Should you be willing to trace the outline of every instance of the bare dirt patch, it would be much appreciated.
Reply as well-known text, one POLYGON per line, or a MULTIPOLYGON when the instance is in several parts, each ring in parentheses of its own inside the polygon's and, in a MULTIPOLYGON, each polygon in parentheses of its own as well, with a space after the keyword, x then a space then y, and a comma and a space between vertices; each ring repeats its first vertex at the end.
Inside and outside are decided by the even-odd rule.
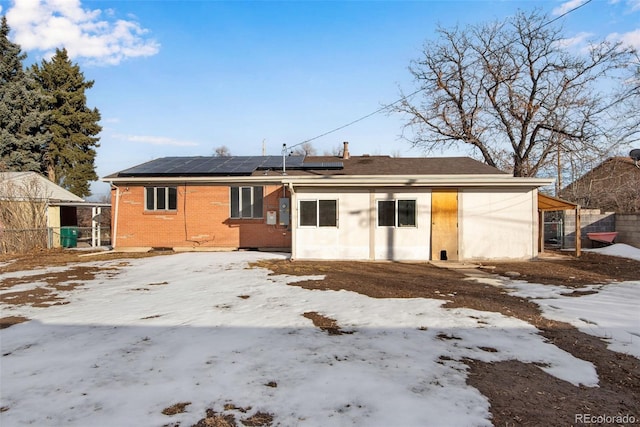
POLYGON ((191 405, 191 402, 181 402, 174 404, 162 410, 162 414, 170 416, 186 412, 186 410, 187 406, 191 405))
POLYGON ((517 279, 536 283, 562 285, 569 287, 581 287, 587 284, 595 284, 608 283, 614 281, 640 280, 640 261, 617 257, 606 256, 590 252, 583 252, 579 258, 558 253, 553 253, 556 257, 538 259, 533 261, 493 263, 487 265, 494 268, 494 273, 503 274, 510 271, 521 273, 517 279))
MULTIPOLYGON (((471 280, 461 271, 442 269, 426 264, 382 263, 321 262, 269 260, 257 263, 277 274, 300 275, 326 275, 322 281, 304 280, 290 284, 310 289, 350 290, 376 298, 433 298, 446 300, 444 307, 454 308, 458 307, 497 312, 523 320, 537 327, 548 341, 578 358, 589 361, 596 367, 600 381, 599 388, 578 387, 550 376, 537 366, 516 361, 487 363, 471 360, 464 361, 469 367, 468 383, 477 388, 490 400, 493 423, 497 426, 514 425, 575 425, 575 414, 633 415, 640 420, 640 361, 634 357, 608 350, 604 341, 596 337, 582 333, 569 324, 546 319, 536 304, 526 299, 510 295, 506 290, 471 280)), ((503 275, 508 272, 519 272, 517 279, 535 283, 552 284, 578 288, 591 284, 603 284, 640 278, 640 262, 585 252, 582 257, 492 264, 490 271, 503 275)), ((442 335, 441 339, 451 340, 458 338, 453 335, 442 335)), ((487 346, 485 351, 494 352, 493 348, 487 346)))
MULTIPOLYGON (((112 253, 76 251, 61 249, 35 250, 29 253, 14 255, 0 255, 0 273, 7 273, 17 271, 27 271, 41 268, 66 266, 70 264, 76 264, 63 271, 52 271, 39 274, 5 278, 0 280, 0 290, 7 291, 0 294, 0 302, 12 305, 29 305, 35 307, 47 307, 55 305, 67 304, 66 296, 68 292, 82 286, 88 281, 94 280, 98 274, 105 275, 107 279, 111 276, 116 274, 119 268, 128 265, 127 259, 148 257, 161 255, 157 252, 139 253, 112 253), (117 260, 122 259, 121 263, 109 268, 85 265, 81 264, 93 261, 117 260), (19 285, 36 285, 27 289, 20 289, 19 285), (16 291, 8 291, 15 287, 16 291)), ((14 318, 9 317, 0 326, 5 328, 21 322, 16 322, 14 318)), ((149 286, 162 285, 167 283, 151 283, 149 286)))
POLYGON ((65 304, 64 294, 73 290, 78 287, 82 286, 84 282, 95 279, 97 274, 106 272, 114 274, 117 269, 113 268, 103 268, 91 266, 74 266, 65 271, 55 272, 49 272, 30 276, 7 278, 0 281, 0 290, 7 290, 19 285, 36 283, 38 285, 34 288, 23 290, 19 290, 12 292, 5 292, 0 295, 0 301, 7 304, 18 305, 30 305, 36 307, 46 307, 52 305, 65 304))
POLYGON ((258 411, 251 415, 241 416, 251 411, 252 407, 240 407, 230 403, 226 403, 222 412, 218 412, 212 409, 207 409, 205 417, 199 420, 193 427, 238 427, 237 417, 240 417, 239 421, 241 425, 249 427, 269 427, 273 425, 274 415, 269 413, 258 411))
POLYGON ((119 259, 131 259, 144 258, 168 254, 155 251, 135 253, 90 251, 79 251, 64 249, 42 249, 22 254, 0 254, 0 273, 29 270, 43 267, 60 266, 66 265, 72 263, 81 263, 93 261, 101 261, 119 259))
POLYGON ((336 320, 325 316, 320 314, 316 312, 304 312, 303 317, 311 319, 314 325, 330 335, 335 335, 352 334, 354 331, 345 331, 341 329, 338 325, 336 320))
POLYGON ((0 329, 2 329, 7 328, 16 324, 24 322, 29 320, 28 318, 21 316, 8 316, 0 318, 0 329))

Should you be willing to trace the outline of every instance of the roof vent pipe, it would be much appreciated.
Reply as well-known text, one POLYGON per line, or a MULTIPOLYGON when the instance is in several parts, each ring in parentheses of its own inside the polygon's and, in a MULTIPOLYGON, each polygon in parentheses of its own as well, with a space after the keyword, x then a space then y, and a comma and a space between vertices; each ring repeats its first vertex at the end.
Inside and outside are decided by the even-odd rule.
POLYGON ((348 147, 349 143, 346 141, 342 143, 344 144, 344 145, 342 158, 346 160, 350 158, 350 155, 348 147))

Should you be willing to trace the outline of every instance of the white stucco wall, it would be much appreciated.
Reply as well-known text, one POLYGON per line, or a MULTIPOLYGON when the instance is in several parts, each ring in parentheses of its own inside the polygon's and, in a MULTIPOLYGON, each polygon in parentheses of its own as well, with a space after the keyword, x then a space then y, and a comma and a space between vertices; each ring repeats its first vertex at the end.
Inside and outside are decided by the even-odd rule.
POLYGON ((428 261, 430 256, 431 206, 431 192, 426 188, 421 191, 406 192, 390 191, 375 191, 375 207, 378 200, 416 200, 416 227, 377 227, 377 214, 374 210, 375 244, 375 260, 395 260, 428 261))
POLYGON ((535 224, 537 220, 536 207, 536 191, 531 189, 511 189, 507 190, 485 189, 464 189, 459 191, 459 205, 460 219, 459 228, 460 242, 459 255, 460 259, 474 260, 493 259, 529 259, 537 255, 535 224))
POLYGON ((369 258, 369 193, 355 192, 338 193, 317 191, 313 192, 302 192, 298 191, 296 195, 295 219, 296 227, 294 231, 294 258, 305 259, 364 260, 369 258), (298 203, 302 200, 338 200, 338 227, 302 227, 298 225, 298 203))
POLYGON ((337 192, 314 191, 297 189, 295 200, 296 226, 293 235, 293 257, 299 259, 367 260, 371 259, 384 260, 410 260, 425 261, 429 259, 430 237, 430 192, 418 191, 404 192, 379 190, 355 190, 347 189, 337 192), (321 199, 338 199, 338 227, 302 227, 298 225, 298 203, 302 200, 318 200, 321 199), (377 200, 416 200, 417 217, 416 219, 417 227, 398 228, 377 226, 377 200))
MULTIPOLYGON (((295 227, 293 235, 293 257, 299 259, 368 260, 391 260, 426 261, 430 259, 431 235, 431 190, 423 188, 409 191, 387 190, 347 189, 337 192, 297 189, 295 197, 295 227), (297 215, 299 200, 338 199, 338 227, 299 227, 297 215), (417 213, 416 227, 377 227, 377 200, 399 200, 416 200, 417 213)), ((510 259, 529 259, 537 256, 537 215, 536 190, 514 188, 501 190, 491 189, 459 189, 458 205, 459 213, 459 260, 510 259)))

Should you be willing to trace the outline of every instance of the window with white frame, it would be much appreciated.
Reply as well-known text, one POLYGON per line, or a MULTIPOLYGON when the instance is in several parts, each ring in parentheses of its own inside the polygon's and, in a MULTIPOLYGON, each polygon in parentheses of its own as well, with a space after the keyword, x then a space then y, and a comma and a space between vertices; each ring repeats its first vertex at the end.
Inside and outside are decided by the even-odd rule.
POLYGON ((248 187, 232 186, 230 190, 231 210, 230 214, 231 218, 263 218, 263 186, 252 186, 248 187))
POLYGON ((416 200, 379 200, 377 204, 377 211, 378 219, 377 223, 379 227, 416 227, 416 200))
POLYGON ((299 203, 299 225, 306 227, 337 227, 337 200, 329 199, 331 200, 301 200, 299 203))
POLYGON ((173 211, 177 210, 177 187, 145 187, 145 209, 148 211, 173 211))

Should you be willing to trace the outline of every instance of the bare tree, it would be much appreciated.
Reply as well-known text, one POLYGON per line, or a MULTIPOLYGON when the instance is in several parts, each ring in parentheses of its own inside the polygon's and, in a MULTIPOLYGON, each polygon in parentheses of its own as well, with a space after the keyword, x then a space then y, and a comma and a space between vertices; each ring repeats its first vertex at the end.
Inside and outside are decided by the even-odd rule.
POLYGON ((223 145, 224 146, 220 146, 215 149, 215 157, 227 157, 232 156, 228 147, 223 145))
POLYGON ((342 145, 338 145, 331 148, 331 150, 325 150, 323 155, 326 156, 330 156, 339 157, 343 155, 343 147, 342 145))
POLYGON ((311 156, 315 156, 317 153, 316 149, 313 146, 310 142, 306 142, 301 144, 294 148, 293 153, 294 155, 311 156))
POLYGON ((36 178, 16 182, 7 178, 5 174, 0 172, 0 253, 25 252, 38 247, 47 247, 47 202, 48 196, 36 178))
POLYGON ((395 110, 407 114, 407 126, 414 132, 410 142, 429 151, 465 143, 488 164, 512 171, 515 176, 534 176, 544 168, 554 164, 558 154, 567 155, 586 150, 596 152, 616 141, 620 131, 608 115, 613 107, 627 102, 620 92, 611 90, 611 86, 628 75, 632 51, 616 43, 605 42, 590 45, 588 53, 571 53, 560 28, 552 25, 548 17, 535 11, 527 14, 522 12, 499 23, 450 29, 438 28, 440 40, 426 42, 421 60, 411 63, 410 70, 424 97, 415 104, 410 97, 395 106, 395 110))
POLYGON ((640 213, 640 171, 628 157, 611 157, 595 167, 563 189, 561 196, 567 199, 578 203, 582 206, 588 208, 594 208, 621 213, 640 213))

